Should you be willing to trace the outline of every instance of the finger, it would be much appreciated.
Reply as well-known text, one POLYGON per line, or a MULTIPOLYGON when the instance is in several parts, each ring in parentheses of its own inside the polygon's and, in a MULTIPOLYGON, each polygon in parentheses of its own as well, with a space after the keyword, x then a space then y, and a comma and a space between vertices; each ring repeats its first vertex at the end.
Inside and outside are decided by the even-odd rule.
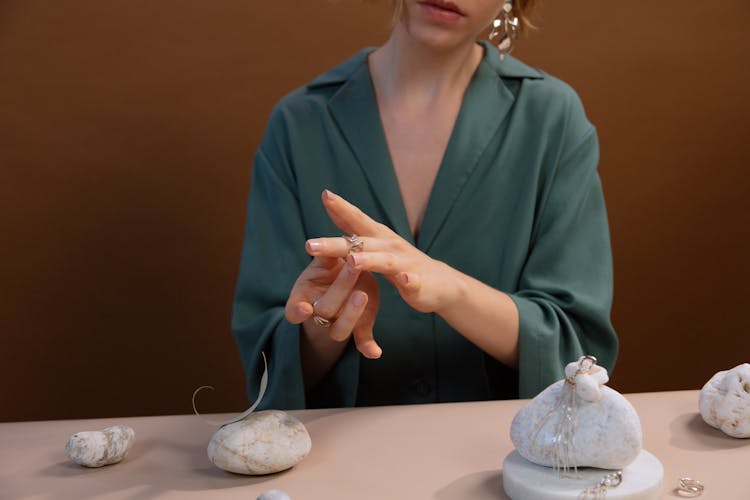
POLYGON ((285 316, 288 321, 293 324, 298 324, 303 322, 313 315, 313 307, 308 301, 302 301, 294 302, 289 300, 285 307, 285 316))
POLYGON ((332 319, 336 317, 353 290, 359 276, 360 272, 347 263, 341 269, 337 277, 322 295, 314 301, 314 313, 317 315, 327 319, 332 319))
POLYGON ((353 268, 362 271, 368 271, 383 274, 395 274, 400 272, 404 272, 402 261, 395 254, 388 252, 361 252, 350 254, 347 258, 347 264, 353 268))
POLYGON ((357 321, 364 311, 367 303, 368 298, 366 293, 359 291, 354 291, 349 297, 341 311, 340 317, 331 325, 329 335, 333 340, 340 341, 346 340, 351 334, 357 321))
POLYGON ((382 354, 382 350, 374 339, 372 324, 365 325, 355 325, 353 332, 354 340, 358 350, 368 359, 376 359, 380 358, 382 354))
POLYGON ((384 226, 373 220, 358 208, 341 197, 326 189, 323 193, 322 197, 324 206, 334 224, 346 233, 350 234, 365 235, 375 235, 381 233, 384 226))
POLYGON ((341 264, 342 260, 337 258, 321 257, 314 258, 297 279, 288 299, 285 306, 285 316, 288 321, 293 324, 297 324, 303 322, 313 314, 312 304, 315 299, 315 284, 322 281, 330 284, 331 278, 327 278, 335 269, 335 267, 341 264))
POLYGON ((308 267, 312 270, 321 269, 331 269, 337 266, 340 261, 336 258, 331 256, 322 255, 316 256, 308 267))
POLYGON ((335 257, 342 258, 346 258, 349 253, 357 253, 362 251, 362 249, 375 250, 382 249, 382 239, 366 237, 357 237, 361 244, 358 249, 352 249, 353 244, 346 236, 338 237, 318 238, 307 240, 306 245, 306 251, 312 256, 327 258, 331 258, 335 257))

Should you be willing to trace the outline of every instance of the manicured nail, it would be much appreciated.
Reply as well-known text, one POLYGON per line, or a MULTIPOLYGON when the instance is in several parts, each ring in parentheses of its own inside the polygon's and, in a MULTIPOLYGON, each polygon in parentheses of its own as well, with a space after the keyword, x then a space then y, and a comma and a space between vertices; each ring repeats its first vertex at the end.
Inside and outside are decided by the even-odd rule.
POLYGON ((337 197, 338 196, 326 188, 323 193, 325 198, 329 201, 332 201, 336 199, 337 197))
POLYGON ((350 253, 348 257, 348 261, 351 266, 356 269, 358 265, 362 264, 362 257, 357 255, 353 253, 350 253))
POLYGON ((308 240, 306 243, 307 248, 310 253, 315 253, 320 251, 323 249, 323 245, 321 242, 317 241, 308 240))
POLYGON ((355 306, 361 306, 365 304, 367 298, 365 294, 360 292, 361 293, 355 293, 352 298, 352 301, 355 306))
POLYGON ((348 259, 347 258, 346 265, 346 270, 352 275, 358 275, 361 271, 354 266, 352 262, 348 259))

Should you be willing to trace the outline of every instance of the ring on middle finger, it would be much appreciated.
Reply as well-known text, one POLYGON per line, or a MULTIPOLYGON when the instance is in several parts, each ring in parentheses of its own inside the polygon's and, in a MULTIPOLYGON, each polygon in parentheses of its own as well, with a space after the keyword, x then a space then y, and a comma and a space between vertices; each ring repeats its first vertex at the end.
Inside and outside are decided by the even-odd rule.
POLYGON ((363 251, 364 243, 355 233, 350 235, 346 235, 342 236, 351 244, 348 251, 350 253, 355 253, 363 251))
POLYGON ((330 320, 318 315, 315 310, 318 301, 317 300, 312 303, 313 309, 313 314, 312 318, 315 324, 321 327, 326 328, 330 327, 332 321, 330 320))

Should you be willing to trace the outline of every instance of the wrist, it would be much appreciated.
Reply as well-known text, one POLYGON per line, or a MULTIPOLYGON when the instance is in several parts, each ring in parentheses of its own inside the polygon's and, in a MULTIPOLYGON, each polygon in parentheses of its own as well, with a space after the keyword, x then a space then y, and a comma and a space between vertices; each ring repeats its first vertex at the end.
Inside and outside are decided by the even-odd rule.
POLYGON ((451 311, 459 307, 462 302, 468 294, 466 276, 462 273, 442 262, 438 264, 443 268, 441 272, 446 276, 442 281, 442 284, 438 304, 434 312, 443 317, 451 314, 451 311))

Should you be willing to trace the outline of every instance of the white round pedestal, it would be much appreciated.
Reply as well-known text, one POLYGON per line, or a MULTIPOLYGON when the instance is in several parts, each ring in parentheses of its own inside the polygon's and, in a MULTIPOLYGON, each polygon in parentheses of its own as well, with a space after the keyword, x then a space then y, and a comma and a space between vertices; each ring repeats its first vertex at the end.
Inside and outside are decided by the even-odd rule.
MULTIPOLYGON (((603 469, 587 468, 578 468, 579 478, 561 478, 559 471, 531 463, 514 450, 505 459, 503 465, 503 486, 506 493, 512 500, 576 500, 584 489, 597 485, 604 475, 613 471, 603 469)), ((635 460, 623 469, 622 482, 618 487, 607 488, 606 499, 639 500, 655 500, 660 497, 664 472, 661 462, 653 455, 643 449, 635 460)))

